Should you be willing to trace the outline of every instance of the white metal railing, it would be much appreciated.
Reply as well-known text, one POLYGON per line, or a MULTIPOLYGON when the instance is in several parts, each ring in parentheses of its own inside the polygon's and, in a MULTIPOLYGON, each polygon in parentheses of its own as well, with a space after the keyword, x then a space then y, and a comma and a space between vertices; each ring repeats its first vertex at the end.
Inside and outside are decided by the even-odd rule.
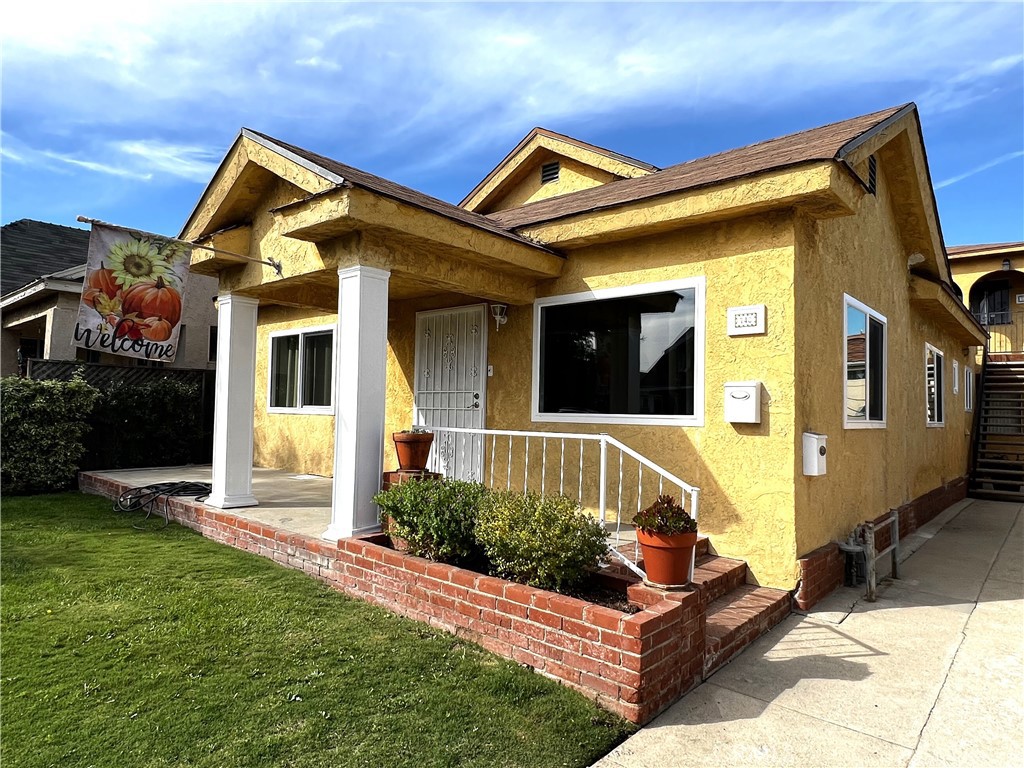
MULTIPOLYGON (((627 541, 634 545, 632 560, 618 549, 624 542, 623 517, 634 507, 637 513, 660 495, 678 490, 680 502, 695 521, 698 515, 699 490, 644 456, 605 433, 593 434, 428 426, 435 435, 427 468, 449 478, 477 481, 491 488, 534 490, 543 495, 549 493, 574 496, 607 527, 614 523, 615 544, 610 549, 629 569, 646 579, 646 574, 638 567, 639 553, 635 537, 627 541)), ((695 556, 691 558, 689 578, 692 582, 695 556)))

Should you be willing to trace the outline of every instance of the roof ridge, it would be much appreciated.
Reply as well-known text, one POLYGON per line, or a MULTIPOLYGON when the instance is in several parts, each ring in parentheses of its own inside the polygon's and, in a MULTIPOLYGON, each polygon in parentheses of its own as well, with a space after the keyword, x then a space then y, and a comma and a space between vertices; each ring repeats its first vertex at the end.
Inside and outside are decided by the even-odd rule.
MULTIPOLYGON (((884 119, 882 115, 888 117, 913 104, 913 102, 908 102, 903 104, 874 112, 842 119, 821 125, 754 142, 748 144, 695 158, 665 167, 662 172, 667 171, 696 162, 708 160, 722 155, 745 150, 772 142, 795 138, 809 133, 826 130, 843 124, 875 117, 879 117, 879 122, 884 119)), ((871 129, 867 128, 863 131, 858 136, 871 129)))
POLYGON ((804 162, 837 158, 840 150, 914 104, 908 103, 759 141, 692 159, 643 176, 614 180, 600 186, 584 189, 557 197, 529 202, 517 207, 487 214, 495 221, 512 229, 581 213, 588 210, 600 209, 637 201, 651 197, 703 186, 804 162), (779 154, 791 156, 774 163, 757 162, 758 156, 773 145, 779 147, 779 154), (801 146, 801 140, 807 136, 820 137, 825 146, 801 148, 810 151, 794 152, 793 145, 801 146), (836 129, 846 125, 865 124, 856 134, 835 136, 836 129), (677 182, 691 172, 698 175, 705 165, 713 171, 706 178, 677 182), (743 167, 725 172, 715 167, 730 160, 743 167), (640 191, 634 197, 628 194, 633 190, 640 191))

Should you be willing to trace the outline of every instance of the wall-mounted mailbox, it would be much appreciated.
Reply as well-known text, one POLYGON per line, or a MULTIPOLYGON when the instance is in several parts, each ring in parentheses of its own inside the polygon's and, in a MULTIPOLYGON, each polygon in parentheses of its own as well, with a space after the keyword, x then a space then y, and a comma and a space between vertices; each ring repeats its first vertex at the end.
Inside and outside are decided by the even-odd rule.
POLYGON ((746 423, 759 424, 761 420, 761 393, 762 385, 760 381, 749 381, 745 382, 728 382, 724 385, 725 389, 725 400, 724 411, 725 421, 731 423, 746 423))
POLYGON ((807 476, 821 476, 826 474, 826 450, 827 435, 810 432, 803 432, 803 474, 807 476))

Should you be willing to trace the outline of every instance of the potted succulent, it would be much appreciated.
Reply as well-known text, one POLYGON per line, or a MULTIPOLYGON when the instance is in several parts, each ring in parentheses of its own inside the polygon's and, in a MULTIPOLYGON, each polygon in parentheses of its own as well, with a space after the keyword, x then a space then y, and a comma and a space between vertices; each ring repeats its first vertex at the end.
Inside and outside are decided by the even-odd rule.
POLYGON ((411 471, 425 471, 430 450, 434 437, 433 433, 422 427, 412 427, 411 429, 393 433, 393 441, 394 441, 400 469, 411 471))
POLYGON ((687 584, 697 539, 697 523, 671 495, 659 495, 655 502, 635 515, 633 521, 641 548, 648 582, 658 586, 683 586, 687 584))

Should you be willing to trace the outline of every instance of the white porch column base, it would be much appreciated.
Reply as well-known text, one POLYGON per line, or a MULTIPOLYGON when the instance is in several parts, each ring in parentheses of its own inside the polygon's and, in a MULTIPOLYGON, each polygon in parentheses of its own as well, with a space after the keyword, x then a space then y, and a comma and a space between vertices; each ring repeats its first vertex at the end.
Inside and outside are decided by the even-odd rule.
POLYGON ((335 433, 331 524, 322 535, 325 539, 334 540, 379 530, 376 507, 371 500, 379 489, 383 465, 383 449, 386 390, 387 330, 389 272, 371 267, 357 266, 339 269, 339 302, 334 389, 335 433))
POLYGON ((227 294, 218 298, 218 326, 215 411, 213 443, 212 492, 205 502, 209 507, 230 508, 259 505, 252 493, 252 469, 256 355, 257 299, 227 294))

